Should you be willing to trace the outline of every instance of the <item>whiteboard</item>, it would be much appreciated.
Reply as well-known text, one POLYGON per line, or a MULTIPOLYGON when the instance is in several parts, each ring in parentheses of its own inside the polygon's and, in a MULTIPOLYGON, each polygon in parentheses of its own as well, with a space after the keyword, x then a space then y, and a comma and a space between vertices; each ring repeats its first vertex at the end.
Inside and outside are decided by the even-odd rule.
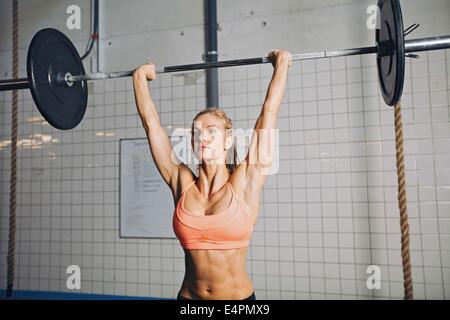
MULTIPOLYGON (((148 141, 145 137, 137 139, 120 139, 120 148, 120 229, 119 236, 122 238, 176 238, 172 226, 172 220, 174 208, 173 196, 169 187, 162 178, 152 158, 148 141)), ((186 136, 179 136, 179 137, 171 137, 172 142, 177 138, 179 141, 178 146, 182 145, 186 145, 186 136)))

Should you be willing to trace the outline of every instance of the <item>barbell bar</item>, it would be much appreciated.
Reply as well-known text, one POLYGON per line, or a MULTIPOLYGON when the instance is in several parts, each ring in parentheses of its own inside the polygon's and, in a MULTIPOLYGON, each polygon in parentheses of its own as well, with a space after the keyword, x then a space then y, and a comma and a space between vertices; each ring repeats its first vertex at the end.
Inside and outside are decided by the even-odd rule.
MULTIPOLYGON (((134 70, 104 73, 85 74, 84 68, 78 52, 71 41, 60 31, 50 28, 45 28, 36 33, 29 46, 27 57, 27 78, 0 80, 0 91, 25 89, 29 88, 36 106, 45 119, 56 128, 64 130, 71 129, 77 126, 84 116, 87 104, 87 81, 126 77, 132 76, 134 70)), ((385 103, 393 107, 400 99, 402 94, 404 80, 405 58, 412 52, 430 51, 450 48, 450 35, 439 36, 407 40, 403 38, 417 27, 416 23, 405 31, 399 0, 378 0, 380 24, 375 33, 376 46, 349 49, 293 54, 291 59, 295 61, 369 54, 377 54, 377 68, 380 87, 385 103)), ((270 63, 269 59, 265 57, 252 58, 170 66, 155 68, 158 74, 237 66, 270 63)))
MULTIPOLYGON (((202 63, 162 67, 156 67, 156 73, 159 74, 207 69, 257 64, 263 64, 271 62, 267 57, 260 57, 256 58, 251 58, 202 63)), ((371 47, 366 47, 340 50, 312 52, 308 53, 292 54, 292 61, 329 58, 345 56, 372 54, 379 52, 377 45, 371 47)), ((405 41, 405 53, 436 50, 450 48, 450 35, 441 36, 415 39, 405 41)), ((97 73, 85 75, 66 75, 64 79, 68 83, 85 80, 96 80, 114 78, 129 77, 133 75, 134 69, 128 71, 124 71, 105 73, 97 73)))
MULTIPOLYGON (((202 63, 160 67, 156 67, 156 73, 159 74, 198 70, 206 69, 269 63, 268 57, 259 57, 257 58, 251 58, 202 63)), ((292 61, 331 58, 345 56, 372 54, 378 53, 379 48, 376 46, 365 47, 339 50, 329 51, 322 51, 296 54, 292 54, 292 61)), ((446 49, 450 48, 450 35, 414 39, 405 41, 405 53, 429 51, 446 49)), ((122 71, 81 75, 72 75, 69 73, 62 75, 56 80, 61 83, 65 81, 68 86, 73 82, 88 80, 87 81, 103 80, 105 79, 129 77, 133 75, 134 70, 122 71)), ((29 88, 29 80, 25 78, 0 80, 0 91, 25 89, 29 88)))

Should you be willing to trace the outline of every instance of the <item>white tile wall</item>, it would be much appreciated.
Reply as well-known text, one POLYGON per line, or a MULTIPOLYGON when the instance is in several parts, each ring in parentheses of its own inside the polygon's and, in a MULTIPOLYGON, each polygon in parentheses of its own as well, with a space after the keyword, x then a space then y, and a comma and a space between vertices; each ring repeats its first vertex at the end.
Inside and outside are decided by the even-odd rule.
MULTIPOLYGON (((259 299, 402 299, 403 293, 395 162, 393 109, 385 106, 379 92, 375 60, 371 55, 295 62, 290 71, 287 90, 279 116, 280 142, 280 167, 277 175, 268 178, 261 199, 261 214, 251 241, 247 267, 259 299), (366 286, 366 267, 377 264, 381 269, 381 290, 369 290, 366 286)), ((29 117, 40 117, 27 91, 19 91, 19 141, 44 133, 57 140, 34 149, 23 145, 18 149, 18 220, 16 262, 16 290, 65 291, 65 268, 71 264, 81 265, 83 278, 81 292, 90 293, 163 297, 175 297, 184 276, 183 253, 176 240, 142 239, 119 239, 118 234, 118 139, 145 137, 136 112, 130 79, 95 81, 90 91, 89 104, 84 121, 75 130, 60 132, 45 124, 28 122, 29 117), (113 136, 98 136, 97 132, 113 132, 113 136)), ((415 297, 421 299, 448 299, 450 295, 450 105, 450 50, 421 53, 421 59, 407 61, 402 110, 404 129, 407 192, 411 253, 415 297)), ((251 128, 259 113, 271 75, 272 67, 265 65, 220 69, 220 104, 234 121, 235 127, 251 128)), ((181 76, 163 75, 150 86, 163 125, 189 126, 193 117, 205 104, 204 75, 193 84, 181 76)), ((9 198, 11 94, 0 91, 0 161, 1 191, 0 198, 0 290, 6 286, 6 264, 9 198)))

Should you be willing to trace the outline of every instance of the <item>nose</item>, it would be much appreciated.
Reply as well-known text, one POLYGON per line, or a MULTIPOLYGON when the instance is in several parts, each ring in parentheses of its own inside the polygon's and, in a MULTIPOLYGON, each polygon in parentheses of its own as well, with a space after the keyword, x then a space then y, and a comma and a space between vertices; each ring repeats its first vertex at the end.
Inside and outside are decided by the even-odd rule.
POLYGON ((206 144, 207 140, 207 136, 205 134, 201 133, 200 132, 197 136, 196 143, 200 144, 198 145, 202 145, 206 144))
POLYGON ((208 143, 206 139, 202 139, 200 142, 200 146, 203 147, 207 147, 208 145, 208 143))
POLYGON ((206 137, 202 134, 198 134, 197 139, 197 140, 199 143, 203 143, 206 139, 206 137))
POLYGON ((201 132, 199 135, 199 140, 203 142, 205 142, 209 140, 210 139, 210 135, 206 132, 201 132))

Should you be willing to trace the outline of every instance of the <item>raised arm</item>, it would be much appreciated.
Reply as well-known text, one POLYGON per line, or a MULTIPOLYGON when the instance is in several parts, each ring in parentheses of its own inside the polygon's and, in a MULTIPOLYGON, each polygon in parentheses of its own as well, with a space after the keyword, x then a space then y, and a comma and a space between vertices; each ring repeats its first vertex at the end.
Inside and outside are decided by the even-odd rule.
POLYGON ((272 165, 275 133, 277 117, 285 90, 287 78, 288 70, 292 62, 290 52, 279 50, 271 51, 268 56, 274 67, 273 75, 268 88, 265 100, 262 107, 262 110, 256 122, 250 143, 248 154, 244 161, 246 168, 246 175, 248 179, 257 180, 252 182, 262 185, 269 170, 272 165))
POLYGON ((155 67, 152 63, 147 63, 136 69, 133 74, 133 84, 136 103, 140 118, 148 139, 150 150, 158 170, 166 183, 170 186, 172 190, 175 190, 178 183, 179 171, 181 163, 174 153, 169 139, 164 129, 160 124, 160 120, 156 108, 152 99, 148 85, 148 81, 154 80, 156 77, 155 67))

